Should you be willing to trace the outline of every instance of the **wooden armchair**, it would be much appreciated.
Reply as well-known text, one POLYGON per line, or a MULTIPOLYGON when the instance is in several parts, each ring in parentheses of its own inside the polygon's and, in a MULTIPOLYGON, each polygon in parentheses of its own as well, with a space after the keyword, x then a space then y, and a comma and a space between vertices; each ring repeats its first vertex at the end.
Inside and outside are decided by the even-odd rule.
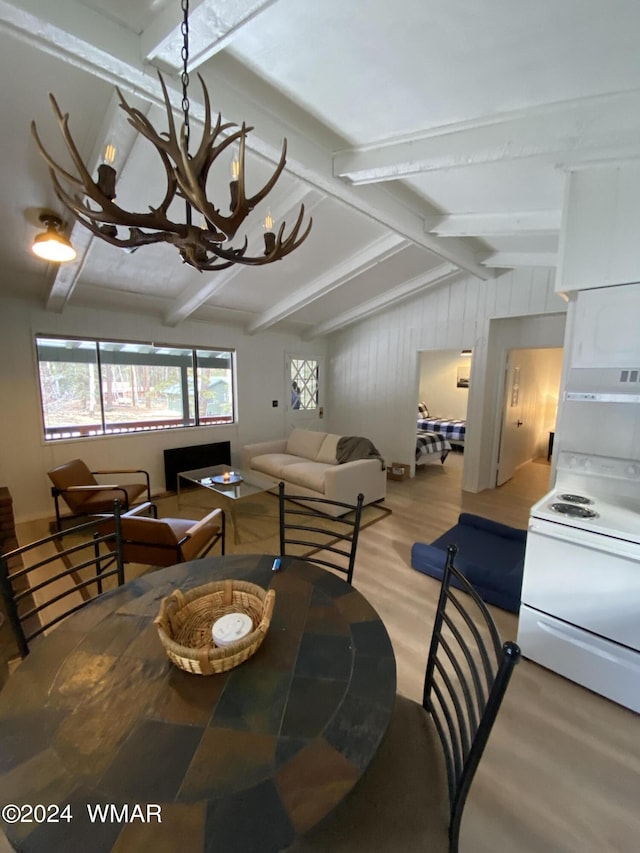
POLYGON ((59 532, 62 528, 63 520, 97 515, 110 512, 114 501, 118 500, 126 513, 141 496, 147 503, 153 515, 157 517, 157 508, 150 501, 150 482, 148 472, 141 469, 117 469, 90 471, 85 463, 78 458, 48 471, 48 475, 53 485, 51 492, 55 502, 56 526, 59 532), (115 474, 142 474, 146 477, 144 483, 103 484, 98 482, 95 475, 113 475, 115 474), (64 516, 60 512, 59 498, 63 499, 71 513, 64 516))

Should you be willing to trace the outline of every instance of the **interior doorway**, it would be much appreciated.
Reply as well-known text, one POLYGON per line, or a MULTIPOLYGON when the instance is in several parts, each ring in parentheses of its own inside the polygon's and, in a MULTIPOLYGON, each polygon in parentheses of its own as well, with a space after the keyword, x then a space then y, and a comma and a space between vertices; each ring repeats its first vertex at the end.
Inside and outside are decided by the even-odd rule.
POLYGON ((426 403, 431 416, 441 418, 466 419, 469 393, 472 356, 471 349, 462 353, 460 349, 448 349, 444 350, 425 350, 419 352, 419 377, 418 400, 426 403))
MULTIPOLYGON (((463 456, 466 436, 466 423, 472 365, 472 351, 456 349, 426 350, 418 352, 418 404, 416 411, 420 406, 430 424, 426 427, 418 420, 418 429, 439 432, 438 424, 443 421, 449 424, 449 431, 441 433, 441 438, 446 439, 451 448, 448 458, 449 465, 455 455, 463 456)), ((437 466, 443 464, 440 453, 436 452, 425 454, 423 450, 416 447, 416 468, 432 464, 437 466)), ((464 458, 460 458, 460 467, 464 466, 464 458)))
POLYGON ((499 486, 508 481, 519 467, 536 458, 547 458, 551 442, 550 437, 555 430, 563 357, 563 348, 531 348, 527 349, 510 349, 505 354, 501 410, 502 414, 497 458, 495 486, 499 486))

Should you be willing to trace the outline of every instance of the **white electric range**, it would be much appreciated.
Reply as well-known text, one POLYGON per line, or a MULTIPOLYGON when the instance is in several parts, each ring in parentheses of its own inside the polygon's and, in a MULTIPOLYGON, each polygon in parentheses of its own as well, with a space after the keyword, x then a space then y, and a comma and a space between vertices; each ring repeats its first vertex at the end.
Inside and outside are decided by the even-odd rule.
POLYGON ((526 550, 518 638, 524 656, 640 713, 640 462, 564 451, 559 453, 555 488, 531 508, 526 550))

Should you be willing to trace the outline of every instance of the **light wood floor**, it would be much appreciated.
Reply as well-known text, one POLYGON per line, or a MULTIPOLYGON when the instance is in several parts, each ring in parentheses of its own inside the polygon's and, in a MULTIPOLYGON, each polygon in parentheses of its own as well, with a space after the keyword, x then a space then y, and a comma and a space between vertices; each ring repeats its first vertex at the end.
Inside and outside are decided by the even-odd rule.
MULTIPOLYGON (((634 853, 640 849, 640 719, 637 715, 524 659, 516 669, 471 792, 463 820, 460 853, 634 853)), ((396 654, 399 692, 420 701, 427 650, 437 600, 438 582, 410 568, 410 548, 414 541, 430 541, 455 523, 460 511, 470 511, 515 526, 526 527, 530 506, 548 491, 549 465, 542 460, 527 464, 503 487, 476 495, 461 492, 463 456, 451 453, 444 465, 432 464, 419 468, 414 479, 403 482, 389 481, 386 503, 393 513, 361 532, 353 583, 375 607, 387 626, 396 654)), ((492 607, 503 639, 517 639, 517 617, 492 607)), ((161 516, 173 514, 172 499, 162 500, 161 516)), ((253 542, 245 550, 257 550, 253 542)))
MULTIPOLYGON (((629 853, 640 850, 640 716, 526 660, 522 660, 516 669, 469 797, 462 825, 461 853, 629 853)), ((444 465, 425 465, 411 481, 389 482, 386 503, 394 513, 361 533, 353 582, 378 610, 392 638, 397 662, 399 692, 420 701, 428 643, 437 601, 438 582, 410 568, 410 548, 414 541, 430 541, 455 523, 461 510, 473 512, 513 526, 527 527, 529 507, 549 490, 549 466, 540 460, 526 465, 505 486, 476 495, 461 492, 462 456, 450 454, 444 465)), ((491 608, 504 640, 517 638, 517 617, 496 608, 491 608)))

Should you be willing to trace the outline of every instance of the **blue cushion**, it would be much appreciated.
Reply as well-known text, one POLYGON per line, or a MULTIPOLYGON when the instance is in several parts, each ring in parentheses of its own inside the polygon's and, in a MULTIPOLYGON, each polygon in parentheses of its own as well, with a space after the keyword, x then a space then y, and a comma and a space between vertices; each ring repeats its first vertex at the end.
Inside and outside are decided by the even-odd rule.
POLYGON ((411 565, 419 571, 440 579, 444 571, 447 547, 453 543, 459 550, 454 564, 471 582, 485 602, 515 613, 519 611, 526 539, 526 531, 466 513, 462 513, 457 524, 429 545, 425 543, 414 543, 411 554, 411 565))
POLYGON ((458 524, 476 528, 502 537, 506 539, 511 539, 522 543, 526 543, 526 530, 511 527, 501 523, 479 516, 468 513, 461 513, 458 520, 458 524))

